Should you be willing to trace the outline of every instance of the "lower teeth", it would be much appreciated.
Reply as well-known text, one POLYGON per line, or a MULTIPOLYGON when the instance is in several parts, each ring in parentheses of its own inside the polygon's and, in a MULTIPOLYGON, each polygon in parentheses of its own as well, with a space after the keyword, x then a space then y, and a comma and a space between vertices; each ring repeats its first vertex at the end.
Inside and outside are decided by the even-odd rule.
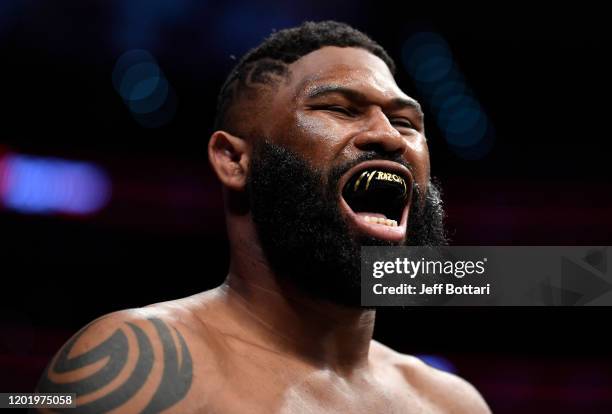
POLYGON ((385 225, 391 227, 397 227, 397 221, 389 219, 378 217, 364 216, 364 220, 368 222, 385 225))

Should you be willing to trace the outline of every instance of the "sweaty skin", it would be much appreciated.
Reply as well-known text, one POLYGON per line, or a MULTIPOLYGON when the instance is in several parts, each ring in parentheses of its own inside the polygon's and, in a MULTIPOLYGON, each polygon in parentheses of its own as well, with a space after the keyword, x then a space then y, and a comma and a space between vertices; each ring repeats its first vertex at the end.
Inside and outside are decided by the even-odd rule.
MULTIPOLYGON (((309 298, 291 286, 280 286, 263 253, 249 211, 237 206, 246 186, 252 142, 224 131, 216 131, 209 140, 210 163, 223 184, 231 259, 228 277, 221 287, 182 299, 110 314, 91 323, 72 338, 52 360, 39 385, 39 392, 77 392, 77 408, 64 411, 71 413, 113 412, 118 413, 342 413, 490 413, 485 401, 470 384, 456 376, 433 369, 416 358, 396 352, 372 339, 376 311, 345 307, 309 298)), ((413 167, 414 180, 425 189, 429 180, 429 159, 420 108, 399 89, 383 60, 359 48, 323 47, 289 65, 290 76, 273 89, 260 91, 267 101, 249 115, 249 131, 291 149, 323 171, 355 157, 361 151, 377 147, 389 153, 400 153, 413 167), (343 112, 347 107, 356 112, 349 115, 343 112)), ((244 103, 237 110, 247 110, 250 104, 244 103)))

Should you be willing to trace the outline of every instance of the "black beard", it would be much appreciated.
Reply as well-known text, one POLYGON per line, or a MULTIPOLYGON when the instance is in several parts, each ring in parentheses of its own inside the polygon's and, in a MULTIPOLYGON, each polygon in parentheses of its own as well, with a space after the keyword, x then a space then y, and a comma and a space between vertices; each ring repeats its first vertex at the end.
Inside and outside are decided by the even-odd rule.
MULTIPOLYGON (((350 230, 340 210, 338 200, 338 183, 341 176, 352 167, 367 160, 384 159, 410 166, 403 158, 385 156, 375 152, 365 153, 357 159, 332 169, 327 175, 311 166, 303 158, 283 147, 261 140, 254 146, 247 186, 247 192, 252 216, 262 248, 272 270, 279 279, 281 285, 289 283, 311 298, 355 308, 360 306, 360 284, 361 246, 391 246, 396 244, 371 237, 359 235, 350 230)), ((443 223, 444 214, 439 189, 430 181, 425 196, 418 186, 413 185, 413 198, 408 224, 406 245, 433 246, 447 244, 443 223)))

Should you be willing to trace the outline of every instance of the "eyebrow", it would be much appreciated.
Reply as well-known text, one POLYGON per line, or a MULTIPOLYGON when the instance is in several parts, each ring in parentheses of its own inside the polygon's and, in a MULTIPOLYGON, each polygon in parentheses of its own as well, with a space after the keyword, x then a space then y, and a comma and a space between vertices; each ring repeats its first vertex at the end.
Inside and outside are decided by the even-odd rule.
MULTIPOLYGON (((350 100, 355 101, 366 102, 370 99, 363 92, 343 86, 333 85, 322 85, 313 88, 306 95, 307 99, 313 99, 332 94, 339 94, 350 100)), ((420 116, 423 116, 422 106, 415 100, 411 98, 401 98, 397 97, 390 100, 388 106, 394 109, 402 109, 406 108, 415 110, 420 116)))

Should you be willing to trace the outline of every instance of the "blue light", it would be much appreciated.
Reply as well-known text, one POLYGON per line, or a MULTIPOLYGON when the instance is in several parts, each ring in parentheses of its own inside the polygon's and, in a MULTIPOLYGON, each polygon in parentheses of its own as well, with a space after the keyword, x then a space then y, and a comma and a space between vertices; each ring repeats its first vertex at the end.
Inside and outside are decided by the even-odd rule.
POLYGON ((3 160, 2 185, 0 196, 5 206, 20 212, 27 213, 47 214, 60 213, 80 215, 92 214, 102 209, 110 199, 111 183, 103 170, 91 163, 70 161, 54 158, 35 157, 20 155, 9 155, 3 160))
POLYGON ((146 128, 153 128, 163 126, 172 120, 176 111, 176 96, 172 88, 152 54, 146 50, 136 49, 125 52, 118 58, 112 73, 112 79, 115 89, 121 96, 136 121, 146 128))
POLYGON ((457 371, 456 367, 451 361, 446 358, 442 356, 436 355, 417 355, 416 357, 420 359, 425 363, 433 367, 446 372, 452 373, 456 373, 457 371))
POLYGON ((451 150, 458 156, 464 159, 471 160, 481 159, 492 149, 494 141, 493 129, 485 112, 470 90, 463 76, 455 64, 449 46, 443 37, 436 33, 430 32, 423 32, 412 35, 405 43, 402 49, 402 62, 414 80, 418 90, 434 113, 438 125, 451 150))
POLYGON ((457 74, 451 79, 446 79, 442 82, 438 82, 430 88, 427 89, 428 95, 427 97, 430 105, 435 111, 439 111, 441 106, 446 103, 449 96, 464 96, 469 94, 467 86, 461 76, 457 74))
POLYGON ((145 114, 153 112, 159 109, 167 101, 169 90, 169 85, 165 77, 161 76, 158 77, 146 78, 134 84, 130 97, 131 99, 126 102, 130 110, 134 113, 141 114, 145 114), (136 97, 144 95, 144 98, 137 99, 136 97), (146 96, 147 91, 153 91, 146 96))
POLYGON ((144 62, 142 63, 138 63, 130 67, 124 72, 120 83, 119 92, 124 100, 138 100, 146 98, 152 94, 156 90, 157 83, 146 82, 152 79, 155 80, 159 79, 161 71, 158 65, 153 62, 144 62), (143 80, 146 84, 142 84, 143 80))
POLYGON ((420 46, 409 44, 404 47, 403 54, 404 62, 409 70, 413 75, 415 80, 419 82, 434 82, 444 79, 453 68, 453 61, 449 51, 445 44, 425 44, 420 46))
POLYGON ((115 64, 112 75, 112 80, 116 91, 125 98, 122 92, 122 85, 124 77, 129 70, 133 67, 142 64, 150 64, 154 65, 158 74, 159 70, 156 60, 151 53, 143 49, 133 49, 125 52, 118 58, 115 64))
MULTIPOLYGON (((163 105, 158 109, 152 112, 144 113, 140 113, 136 111, 132 111, 132 115, 137 122, 142 126, 148 128, 159 128, 171 122, 176 113, 178 103, 176 95, 173 89, 169 86, 167 98, 163 105)), ((137 103, 132 102, 127 105, 131 108, 137 109, 136 106, 137 103)), ((145 100, 142 105, 146 104, 145 100)))
POLYGON ((476 100, 466 95, 456 95, 448 98, 444 104, 440 107, 438 114, 438 123, 440 127, 444 132, 448 143, 457 147, 468 147, 478 145, 483 138, 487 130, 487 120, 480 106, 476 100))

